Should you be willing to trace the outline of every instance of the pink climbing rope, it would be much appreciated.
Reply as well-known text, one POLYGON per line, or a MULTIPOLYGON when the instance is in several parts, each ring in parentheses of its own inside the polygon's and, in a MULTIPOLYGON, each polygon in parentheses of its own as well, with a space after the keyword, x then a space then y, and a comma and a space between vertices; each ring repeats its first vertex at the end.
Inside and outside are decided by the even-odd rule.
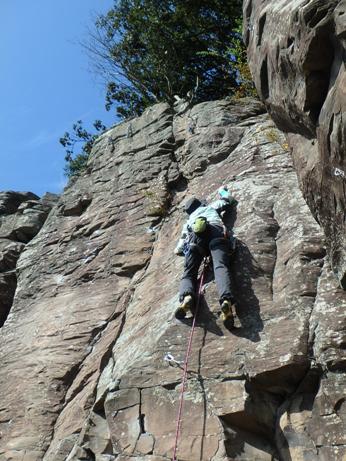
POLYGON ((200 303, 200 299, 202 294, 205 272, 208 263, 205 258, 202 272, 200 277, 200 281, 195 312, 194 314, 186 353, 185 358, 183 370, 182 381, 178 413, 176 423, 176 428, 175 441, 172 461, 178 461, 176 457, 177 450, 178 446, 178 441, 181 427, 182 419, 182 415, 184 396, 187 380, 187 376, 188 362, 191 351, 193 335, 195 329, 196 319, 200 303))

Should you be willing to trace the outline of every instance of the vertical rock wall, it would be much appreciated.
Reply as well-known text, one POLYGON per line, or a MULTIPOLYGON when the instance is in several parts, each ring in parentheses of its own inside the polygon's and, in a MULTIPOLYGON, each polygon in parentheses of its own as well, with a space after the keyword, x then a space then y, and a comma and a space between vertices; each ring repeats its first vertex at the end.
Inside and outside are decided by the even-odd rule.
POLYGON ((240 242, 231 264, 238 316, 235 329, 229 332, 218 319, 217 293, 211 277, 207 286, 193 342, 178 459, 187 461, 327 459, 340 461, 346 454, 344 435, 345 353, 345 293, 336 286, 325 252, 323 237, 301 194, 284 136, 274 126, 257 101, 216 101, 198 105, 174 115, 166 104, 155 105, 141 116, 105 133, 95 146, 86 174, 75 182, 61 198, 37 237, 27 246, 18 263, 18 286, 11 312, 0 333, 0 387, 2 398, 0 413, 0 459, 15 461, 112 460, 162 461, 172 458, 181 373, 191 321, 177 322, 173 317, 183 260, 172 253, 184 220, 182 204, 192 194, 212 201, 219 186, 226 183, 240 203, 226 219, 240 242), (168 352, 176 359, 170 363, 164 359, 168 352))
POLYGON ((28 192, 23 193, 10 191, 10 192, 0 192, 0 328, 6 319, 12 305, 17 283, 16 270, 16 264, 18 259, 26 244, 38 233, 46 219, 51 208, 57 197, 53 194, 48 194, 40 200, 35 194, 28 192))
POLYGON ((346 229, 345 225, 346 195, 346 73, 345 69, 346 47, 346 0, 244 0, 244 35, 248 50, 249 63, 260 96, 278 127, 288 134, 288 138, 303 194, 313 214, 323 228, 327 239, 327 246, 332 266, 342 286, 346 289, 346 229))

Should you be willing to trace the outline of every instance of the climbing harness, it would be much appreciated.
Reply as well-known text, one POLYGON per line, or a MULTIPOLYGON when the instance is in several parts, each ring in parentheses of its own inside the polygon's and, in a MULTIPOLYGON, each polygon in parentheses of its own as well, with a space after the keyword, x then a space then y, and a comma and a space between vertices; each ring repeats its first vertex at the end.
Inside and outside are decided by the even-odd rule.
POLYGON ((178 446, 178 441, 181 428, 182 418, 183 403, 184 399, 184 394, 187 382, 187 376, 188 362, 191 351, 192 344, 192 340, 195 328, 196 320, 197 315, 200 304, 200 300, 203 293, 203 287, 204 283, 205 275, 209 262, 209 258, 205 257, 203 261, 203 267, 200 279, 195 312, 194 313, 193 320, 190 333, 183 367, 183 371, 179 404, 179 407, 176 422, 176 426, 175 441, 172 461, 178 461, 176 457, 177 450, 178 446))

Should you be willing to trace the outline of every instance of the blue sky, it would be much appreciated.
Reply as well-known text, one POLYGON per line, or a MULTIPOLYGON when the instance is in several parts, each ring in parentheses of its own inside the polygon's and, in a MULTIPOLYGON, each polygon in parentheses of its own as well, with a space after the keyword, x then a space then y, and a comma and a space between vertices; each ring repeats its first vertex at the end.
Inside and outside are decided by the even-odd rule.
POLYGON ((116 122, 115 114, 107 112, 104 108, 104 88, 101 81, 91 72, 89 59, 78 42, 88 37, 87 29, 92 26, 95 14, 108 11, 113 4, 113 0, 0 0, 0 53, 1 61, 0 84, 0 191, 8 190, 31 191, 41 196, 47 191, 60 193, 66 181, 63 173, 64 161, 64 151, 58 140, 66 131, 70 131, 73 122, 81 118, 88 129, 95 119, 102 119, 107 126, 116 122))

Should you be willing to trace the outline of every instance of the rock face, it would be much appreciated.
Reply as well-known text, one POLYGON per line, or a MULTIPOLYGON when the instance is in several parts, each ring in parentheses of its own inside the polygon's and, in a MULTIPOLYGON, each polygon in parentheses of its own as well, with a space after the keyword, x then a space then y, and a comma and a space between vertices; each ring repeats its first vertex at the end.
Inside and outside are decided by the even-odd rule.
POLYGON ((18 258, 25 246, 40 230, 55 200, 54 194, 48 194, 40 200, 35 194, 28 192, 14 192, 0 192, 0 327, 2 326, 12 305, 14 295, 17 283, 16 272, 16 265, 18 258))
POLYGON ((182 205, 191 194, 213 201, 219 186, 227 183, 239 204, 225 219, 239 240, 232 262, 233 283, 237 302, 237 327, 229 332, 218 318, 218 300, 213 280, 209 278, 198 319, 190 360, 178 459, 187 461, 266 460, 339 460, 346 458, 345 351, 345 292, 338 288, 325 253, 323 235, 302 197, 285 139, 257 101, 216 101, 201 104, 174 115, 170 107, 162 103, 151 108, 139 118, 120 125, 104 134, 95 145, 86 174, 68 188, 36 237, 26 247, 18 262, 18 286, 11 312, 0 333, 0 386, 2 399, 0 411, 0 459, 10 461, 111 461, 163 461, 172 458, 181 377, 180 373, 192 321, 177 322, 173 317, 183 260, 172 253, 184 221, 182 205), (167 361, 167 352, 175 359, 167 361))
POLYGON ((278 127, 286 132, 303 193, 313 214, 325 231, 331 264, 342 286, 346 289, 346 222, 345 218, 346 200, 346 125, 345 121, 346 105, 346 74, 345 67, 346 45, 346 0, 244 0, 244 34, 247 45, 251 70, 260 96, 278 127))

